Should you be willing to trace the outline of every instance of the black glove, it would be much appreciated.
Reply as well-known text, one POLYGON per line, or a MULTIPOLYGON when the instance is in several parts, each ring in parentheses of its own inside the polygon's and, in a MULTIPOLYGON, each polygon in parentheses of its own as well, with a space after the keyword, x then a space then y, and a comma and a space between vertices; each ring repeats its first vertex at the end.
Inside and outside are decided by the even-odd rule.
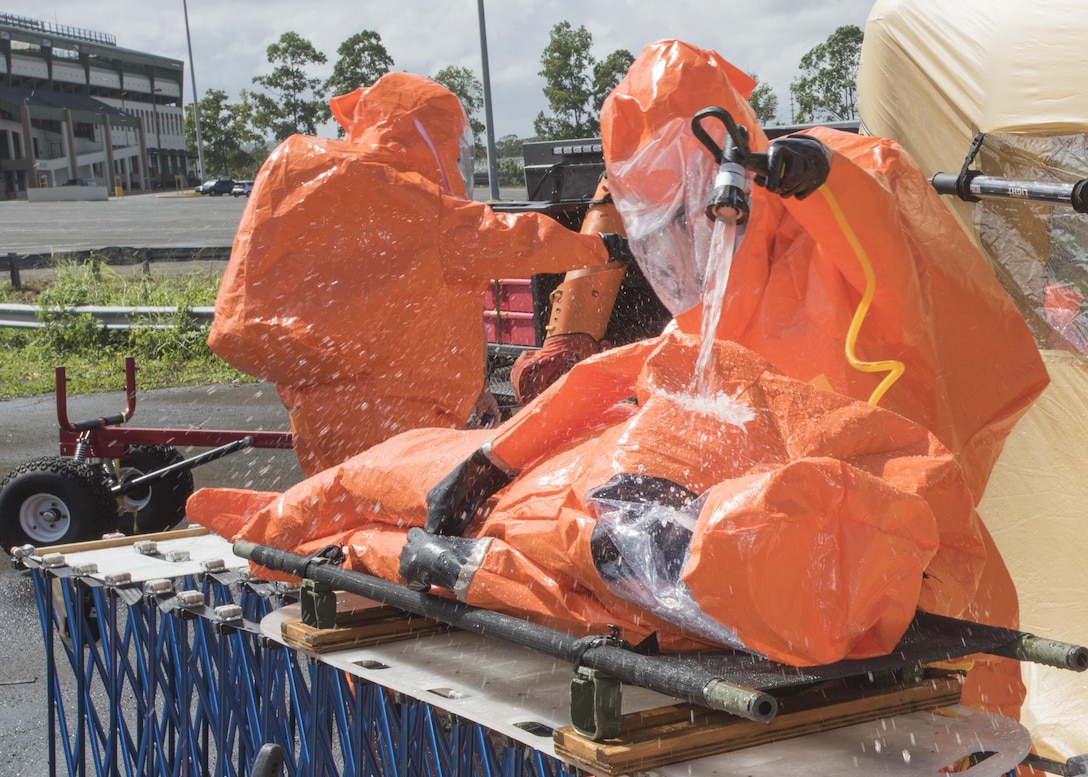
POLYGON ((615 233, 598 233, 607 249, 610 261, 617 262, 626 266, 634 262, 634 257, 630 250, 627 238, 615 233))
POLYGON ((466 587, 471 581, 471 573, 466 580, 461 580, 462 570, 473 556, 480 556, 491 542, 490 538, 470 538, 435 536, 417 528, 411 528, 408 533, 406 543, 399 556, 399 573, 409 588, 416 591, 427 591, 433 584, 456 594, 459 582, 466 587))
POLYGON ((825 182, 830 171, 831 150, 818 139, 802 135, 792 135, 770 141, 766 155, 767 161, 767 176, 755 175, 755 182, 785 198, 795 196, 802 200, 825 182))
POLYGON ((428 509, 425 530, 430 533, 444 535, 459 535, 470 522, 481 505, 492 495, 511 482, 512 477, 497 466, 486 456, 483 450, 477 450, 438 483, 427 495, 427 505, 428 509))

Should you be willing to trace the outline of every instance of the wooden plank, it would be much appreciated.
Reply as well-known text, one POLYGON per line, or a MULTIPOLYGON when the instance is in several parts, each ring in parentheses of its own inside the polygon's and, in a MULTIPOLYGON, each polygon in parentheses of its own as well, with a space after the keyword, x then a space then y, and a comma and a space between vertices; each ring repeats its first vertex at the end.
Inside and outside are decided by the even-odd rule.
POLYGON ((47 554, 58 553, 64 554, 115 548, 134 545, 136 542, 149 541, 159 542, 207 535, 211 533, 205 527, 197 527, 153 533, 94 540, 37 548, 35 555, 41 557, 47 554))
POLYGON ((778 715, 768 723, 758 723, 693 705, 681 704, 625 715, 619 738, 595 742, 582 736, 568 726, 556 730, 553 735, 556 755, 601 775, 620 775, 716 754, 724 753, 902 714, 952 705, 960 701, 961 683, 957 677, 940 676, 906 687, 855 689, 821 686, 781 700, 778 715))
POLYGON ((297 620, 283 622, 280 633, 289 645, 319 654, 425 636, 448 631, 449 627, 434 620, 410 614, 392 607, 379 606, 347 610, 337 610, 337 627, 330 629, 319 629, 297 620))

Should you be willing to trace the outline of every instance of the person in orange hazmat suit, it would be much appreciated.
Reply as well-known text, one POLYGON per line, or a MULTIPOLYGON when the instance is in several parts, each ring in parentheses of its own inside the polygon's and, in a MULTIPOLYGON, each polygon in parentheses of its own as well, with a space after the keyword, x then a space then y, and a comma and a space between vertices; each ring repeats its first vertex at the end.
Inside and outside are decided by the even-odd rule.
MULTIPOLYGON (((949 449, 965 473, 974 505, 981 499, 987 478, 1011 427, 1049 381, 1026 325, 980 255, 956 230, 927 180, 893 142, 814 129, 805 134, 830 144, 836 152, 826 186, 803 200, 776 197, 760 186, 751 189, 750 215, 733 256, 716 335, 750 347, 788 375, 861 399, 879 398, 880 404, 926 427, 949 449)), ((661 42, 642 67, 633 68, 602 111, 602 134, 610 183, 636 257, 661 298, 672 308, 680 331, 699 332, 705 311, 698 294, 712 233, 707 220, 667 218, 670 207, 695 207, 715 172, 711 162, 673 165, 687 174, 646 176, 681 157, 699 161, 701 145, 682 123, 708 99, 696 71, 707 54, 675 42, 661 42)), ((976 595, 962 614, 985 623, 1014 627, 1019 619, 1013 583, 985 527, 981 527, 987 551, 976 595)), ((1024 696, 1018 666, 1010 660, 980 658, 964 697, 1013 713, 1024 696)), ((747 105, 739 102, 724 105, 750 132, 751 149, 761 152, 768 144, 747 105)))
MULTIPOLYGON (((540 348, 521 353, 513 364, 510 377, 515 400, 522 405, 534 398, 576 363, 606 347, 604 335, 626 271, 626 267, 618 262, 600 267, 568 271, 563 281, 549 296, 550 312, 546 335, 540 348)), ((591 202, 591 208, 581 226, 581 231, 623 234, 623 227, 613 203, 606 176, 602 174, 591 202)))
POLYGON ((343 141, 292 135, 273 152, 258 173, 219 292, 209 342, 214 352, 243 372, 274 383, 290 415, 296 453, 304 473, 311 476, 400 431, 425 426, 463 427, 480 398, 489 398, 484 385, 483 297, 489 279, 605 264, 611 258, 600 236, 573 233, 541 213, 503 214, 465 197, 471 185, 473 144, 468 120, 456 95, 425 77, 400 72, 385 75, 372 85, 331 99, 332 113, 346 132, 343 141))
MULTIPOLYGON (((750 148, 770 154, 807 137, 826 141, 835 151, 829 182, 811 197, 777 197, 771 184, 750 190, 750 218, 741 226, 716 330, 718 337, 747 345, 791 376, 858 398, 874 400, 931 430, 957 457, 976 505, 1008 431, 1049 380, 1025 324, 979 254, 952 229, 943 203, 894 143, 820 130, 768 144, 743 96, 753 82, 711 53, 672 40, 649 46, 602 109, 601 126, 609 183, 637 260, 661 299, 674 311, 680 331, 700 332, 706 311, 701 302, 713 234, 711 222, 688 215, 701 212, 716 181, 713 160, 690 126, 691 117, 721 95, 719 68, 738 87, 724 105, 751 133, 750 148)), ((1015 626, 1018 619, 1015 590, 997 550, 982 526, 987 553, 977 594, 962 614, 995 625, 1015 626)), ((1023 694, 1018 667, 1010 661, 982 658, 968 690, 968 699, 986 695, 992 707, 1015 710, 1023 694), (991 670, 1004 673, 1004 679, 985 680, 991 670)))
MULTIPOLYGON (((188 516, 222 534, 308 553, 332 543, 344 543, 351 567, 418 587, 440 586, 472 604, 513 613, 553 626, 584 633, 600 633, 617 624, 631 643, 655 633, 667 648, 722 644, 749 649, 792 664, 816 664, 889 652, 905 629, 919 603, 952 596, 965 605, 983 550, 963 475, 949 453, 924 429, 888 411, 785 377, 748 349, 724 341, 714 343, 715 391, 702 398, 689 390, 700 343, 697 337, 676 333, 607 351, 579 364, 499 430, 424 429, 403 433, 277 495, 205 488, 189 498, 188 516), (521 470, 486 515, 436 507, 450 471, 465 472, 483 449, 492 461, 499 450, 521 470), (693 567, 696 545, 703 547, 704 560, 693 567), (553 423, 561 407, 568 426, 553 423)), ((488 490, 511 481, 502 471, 485 484, 478 480, 469 487, 488 490)))
MULTIPOLYGON (((889 141, 818 131, 817 142, 766 142, 745 99, 752 81, 717 55, 673 40, 648 45, 602 108, 602 128, 609 179, 636 258, 677 317, 671 332, 583 360, 496 431, 423 429, 399 435, 281 494, 202 489, 189 499, 188 516, 218 532, 308 553, 331 542, 344 543, 351 567, 419 587, 436 586, 467 602, 587 634, 617 624, 632 643, 655 631, 666 647, 733 644, 797 666, 891 651, 916 609, 1014 626, 1015 593, 974 508, 1005 435, 1047 381, 1023 321, 917 168, 889 141), (718 165, 691 130, 692 115, 710 105, 723 107, 750 131, 751 149, 774 163, 747 193, 749 216, 739 230, 715 342, 702 359, 701 302, 713 230, 704 213, 718 165), (708 365, 709 389, 693 390, 697 361, 708 365)), ((972 668, 964 699, 1015 714, 1023 690, 1015 676, 995 665, 972 668)))

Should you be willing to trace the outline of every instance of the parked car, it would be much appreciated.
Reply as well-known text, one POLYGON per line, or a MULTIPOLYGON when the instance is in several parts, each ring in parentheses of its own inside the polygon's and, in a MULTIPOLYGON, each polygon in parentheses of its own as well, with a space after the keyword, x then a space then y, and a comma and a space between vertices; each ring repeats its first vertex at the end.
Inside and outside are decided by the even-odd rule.
POLYGON ((236 182, 230 194, 234 197, 244 196, 249 197, 253 187, 253 181, 247 181, 240 181, 236 182))
POLYGON ((212 196, 218 196, 231 193, 235 184, 234 180, 230 178, 224 177, 206 181, 197 187, 195 191, 199 194, 206 194, 212 196))
POLYGON ((93 178, 73 178, 65 182, 64 186, 96 186, 100 185, 97 179, 93 178))

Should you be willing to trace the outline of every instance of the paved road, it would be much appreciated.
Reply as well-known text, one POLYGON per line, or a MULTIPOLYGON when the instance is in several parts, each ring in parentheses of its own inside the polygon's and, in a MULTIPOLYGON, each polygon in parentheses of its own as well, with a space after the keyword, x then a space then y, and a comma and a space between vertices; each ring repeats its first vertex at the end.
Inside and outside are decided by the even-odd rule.
MULTIPOLYGON (((0 256, 10 252, 21 254, 87 250, 112 246, 169 248, 184 247, 215 247, 231 245, 247 200, 243 197, 221 196, 217 197, 168 194, 139 194, 95 202, 30 203, 22 201, 0 201, 0 256)), ((524 189, 504 188, 499 193, 504 200, 524 199, 524 189)), ((476 199, 485 200, 488 194, 487 189, 476 189, 476 199)))
POLYGON ((133 247, 188 247, 231 246, 247 198, 140 194, 93 202, 66 202, 30 203, 23 201, 0 201, 0 255, 12 252, 22 254, 96 249, 110 246, 133 247))

